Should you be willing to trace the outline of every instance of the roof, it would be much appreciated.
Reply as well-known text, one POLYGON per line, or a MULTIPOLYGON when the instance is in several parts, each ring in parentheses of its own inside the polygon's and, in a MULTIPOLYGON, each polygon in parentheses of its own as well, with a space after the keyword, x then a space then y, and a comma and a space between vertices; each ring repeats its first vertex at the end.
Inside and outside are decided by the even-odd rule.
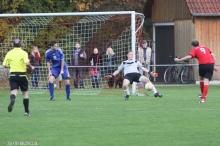
MULTIPOLYGON (((185 0, 191 14, 195 16, 220 16, 220 0, 185 0)), ((146 18, 147 17, 151 17, 152 5, 154 4, 154 0, 147 0, 144 7, 143 12, 146 18)))
POLYGON ((220 13, 220 0, 186 0, 187 5, 191 14, 199 13, 208 14, 215 14, 220 13))

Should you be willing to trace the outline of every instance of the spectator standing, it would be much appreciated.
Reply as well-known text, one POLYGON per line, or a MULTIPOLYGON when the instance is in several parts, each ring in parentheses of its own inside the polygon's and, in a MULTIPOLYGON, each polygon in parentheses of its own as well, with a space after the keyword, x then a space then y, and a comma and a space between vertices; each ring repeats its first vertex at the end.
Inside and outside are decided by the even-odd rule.
POLYGON ((93 88, 99 88, 101 77, 101 71, 100 67, 98 67, 99 66, 101 66, 103 62, 102 57, 98 52, 98 49, 96 48, 94 48, 93 52, 90 57, 89 60, 91 64, 91 66, 97 66, 97 71, 98 71, 98 72, 97 76, 91 76, 92 80, 92 84, 93 88))
MULTIPOLYGON (((152 49, 146 45, 148 45, 148 44, 146 40, 143 40, 142 43, 142 47, 139 47, 136 54, 136 60, 140 62, 143 66, 144 67, 148 69, 149 70, 150 70, 150 66, 149 66, 153 60, 152 51, 152 49)), ((140 69, 139 71, 141 72, 139 73, 143 75, 144 74, 143 70, 140 69)), ((148 74, 144 75, 149 78, 151 76, 148 74)))
MULTIPOLYGON (((115 69, 116 56, 112 48, 110 46, 108 49, 107 47, 106 53, 104 57, 104 62, 106 63, 107 69, 107 74, 109 75, 114 74, 112 73, 116 70, 115 69)), ((109 78, 108 83, 109 88, 113 88, 115 78, 114 80, 114 77, 111 78, 109 78)))
POLYGON ((38 88, 39 79, 40 75, 40 67, 39 69, 40 63, 40 54, 37 46, 33 46, 32 50, 29 56, 30 62, 35 68, 31 73, 31 77, 32 87, 34 89, 38 88))
POLYGON ((83 80, 84 67, 81 66, 85 66, 85 64, 87 57, 85 50, 82 47, 81 49, 80 43, 77 42, 75 45, 75 46, 72 51, 71 56, 71 65, 75 67, 73 68, 72 72, 73 70, 74 86, 77 90, 78 88, 78 78, 80 78, 80 88, 84 88, 84 78, 83 80))

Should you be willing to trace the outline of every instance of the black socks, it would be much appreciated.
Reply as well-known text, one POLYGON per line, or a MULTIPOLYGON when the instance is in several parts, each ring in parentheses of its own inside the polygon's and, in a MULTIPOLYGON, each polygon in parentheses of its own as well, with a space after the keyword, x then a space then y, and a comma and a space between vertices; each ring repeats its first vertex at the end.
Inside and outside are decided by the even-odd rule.
POLYGON ((24 104, 25 113, 29 113, 29 98, 25 99, 23 99, 23 106, 24 104))

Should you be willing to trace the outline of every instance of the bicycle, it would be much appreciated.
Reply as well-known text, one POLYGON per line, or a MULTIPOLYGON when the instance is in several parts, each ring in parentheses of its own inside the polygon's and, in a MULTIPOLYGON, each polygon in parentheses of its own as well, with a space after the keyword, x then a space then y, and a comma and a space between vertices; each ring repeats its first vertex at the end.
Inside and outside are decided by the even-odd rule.
MULTIPOLYGON (((177 78, 178 82, 182 82, 183 84, 187 84, 190 80, 190 79, 193 75, 193 71, 192 66, 183 66, 185 65, 181 66, 181 69, 179 73, 179 71, 177 67, 178 66, 170 66, 165 70, 164 75, 164 79, 165 83, 169 84, 170 83, 172 82, 175 77, 177 78)), ((183 61, 185 62, 181 64, 184 64, 190 62, 188 61, 183 61)), ((168 56, 173 58, 173 56, 172 55, 168 56)))

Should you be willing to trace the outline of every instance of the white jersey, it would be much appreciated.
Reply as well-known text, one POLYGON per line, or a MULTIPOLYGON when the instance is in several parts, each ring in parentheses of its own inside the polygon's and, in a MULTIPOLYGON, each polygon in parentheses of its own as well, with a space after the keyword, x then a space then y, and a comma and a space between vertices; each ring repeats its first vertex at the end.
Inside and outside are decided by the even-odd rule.
POLYGON ((139 73, 138 69, 136 68, 144 66, 138 61, 128 60, 127 60, 125 62, 124 60, 118 68, 120 70, 124 70, 124 76, 129 73, 139 73))

